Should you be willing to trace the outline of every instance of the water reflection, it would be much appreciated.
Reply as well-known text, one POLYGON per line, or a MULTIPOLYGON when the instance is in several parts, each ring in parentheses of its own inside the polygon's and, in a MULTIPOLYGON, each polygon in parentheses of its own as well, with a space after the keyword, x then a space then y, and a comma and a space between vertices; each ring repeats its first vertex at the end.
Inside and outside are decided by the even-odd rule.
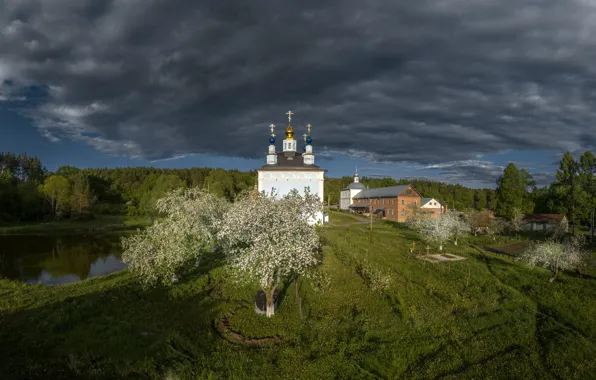
POLYGON ((0 276, 29 283, 40 283, 52 285, 75 282, 88 278, 111 273, 127 267, 120 259, 121 252, 120 241, 120 236, 114 235, 88 236, 90 235, 54 236, 0 236, 0 276))

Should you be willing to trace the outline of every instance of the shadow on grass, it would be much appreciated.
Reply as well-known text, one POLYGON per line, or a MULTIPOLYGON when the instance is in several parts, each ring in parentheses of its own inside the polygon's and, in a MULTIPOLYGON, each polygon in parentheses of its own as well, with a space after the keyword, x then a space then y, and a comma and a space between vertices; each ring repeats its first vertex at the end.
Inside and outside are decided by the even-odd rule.
POLYGON ((56 295, 53 300, 42 306, 25 310, 0 312, 0 377, 8 379, 33 378, 121 378, 125 377, 162 378, 171 370, 181 371, 191 370, 198 359, 207 356, 222 340, 212 331, 212 323, 228 304, 208 292, 208 275, 203 274, 220 263, 218 259, 212 257, 209 262, 204 262, 197 274, 182 281, 174 288, 159 287, 144 289, 126 274, 120 273, 108 277, 117 281, 103 287, 105 278, 75 285, 69 288, 55 288, 56 295), (89 293, 73 297, 75 287, 88 287, 89 293))

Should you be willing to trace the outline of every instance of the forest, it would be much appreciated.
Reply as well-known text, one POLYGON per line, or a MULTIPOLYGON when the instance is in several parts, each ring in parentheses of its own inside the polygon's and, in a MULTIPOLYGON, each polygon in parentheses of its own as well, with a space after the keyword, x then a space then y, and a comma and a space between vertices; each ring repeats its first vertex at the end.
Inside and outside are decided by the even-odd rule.
MULTIPOLYGON (((245 172, 214 168, 161 169, 150 167, 141 167, 82 169, 71 166, 61 166, 54 172, 48 171, 37 157, 24 154, 0 153, 0 224, 10 224, 72 218, 88 218, 98 214, 110 214, 155 217, 154 202, 171 190, 181 187, 198 187, 230 200, 243 191, 252 189, 256 183, 256 171, 245 172)), ((425 197, 435 198, 452 209, 460 210, 473 209, 494 211, 498 216, 509 217, 513 209, 519 208, 526 213, 566 213, 572 223, 589 224, 596 200, 596 161, 592 152, 586 152, 576 160, 568 152, 563 156, 555 181, 548 186, 538 187, 527 170, 518 168, 512 163, 505 168, 503 175, 496 179, 496 189, 470 189, 458 184, 448 184, 437 181, 415 180, 396 180, 389 178, 361 178, 361 182, 371 188, 411 184, 425 197)), ((339 204, 340 190, 353 181, 351 175, 340 178, 325 178, 325 202, 333 206, 339 204)))

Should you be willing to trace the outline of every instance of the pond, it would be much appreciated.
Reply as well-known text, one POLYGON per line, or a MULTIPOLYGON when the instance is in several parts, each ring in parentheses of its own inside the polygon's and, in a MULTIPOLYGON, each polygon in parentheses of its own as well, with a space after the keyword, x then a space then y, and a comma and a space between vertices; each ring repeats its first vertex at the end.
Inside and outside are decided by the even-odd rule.
POLYGON ((120 244, 121 235, 115 234, 107 234, 105 235, 61 235, 57 236, 45 235, 22 235, 0 236, 0 277, 16 280, 32 284, 38 283, 52 285, 71 283, 97 276, 104 275, 121 270, 127 266, 121 259, 122 250, 120 244))

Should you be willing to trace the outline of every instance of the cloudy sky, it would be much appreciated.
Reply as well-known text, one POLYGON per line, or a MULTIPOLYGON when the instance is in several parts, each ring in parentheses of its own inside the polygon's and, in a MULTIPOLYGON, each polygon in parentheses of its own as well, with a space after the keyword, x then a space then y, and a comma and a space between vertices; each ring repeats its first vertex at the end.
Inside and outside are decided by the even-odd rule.
POLYGON ((596 0, 491 0, 277 1, 105 0, 0 0, 0 151, 27 152, 39 156, 50 169, 65 164, 87 167, 150 165, 161 167, 212 166, 247 170, 264 164, 270 123, 276 124, 279 137, 287 124, 286 111, 295 112, 292 123, 300 137, 310 122, 317 163, 329 170, 329 176, 350 175, 358 165, 364 174, 400 177, 426 177, 478 187, 491 186, 508 161, 529 169, 541 183, 550 180, 563 151, 593 150, 596 145, 596 0))

